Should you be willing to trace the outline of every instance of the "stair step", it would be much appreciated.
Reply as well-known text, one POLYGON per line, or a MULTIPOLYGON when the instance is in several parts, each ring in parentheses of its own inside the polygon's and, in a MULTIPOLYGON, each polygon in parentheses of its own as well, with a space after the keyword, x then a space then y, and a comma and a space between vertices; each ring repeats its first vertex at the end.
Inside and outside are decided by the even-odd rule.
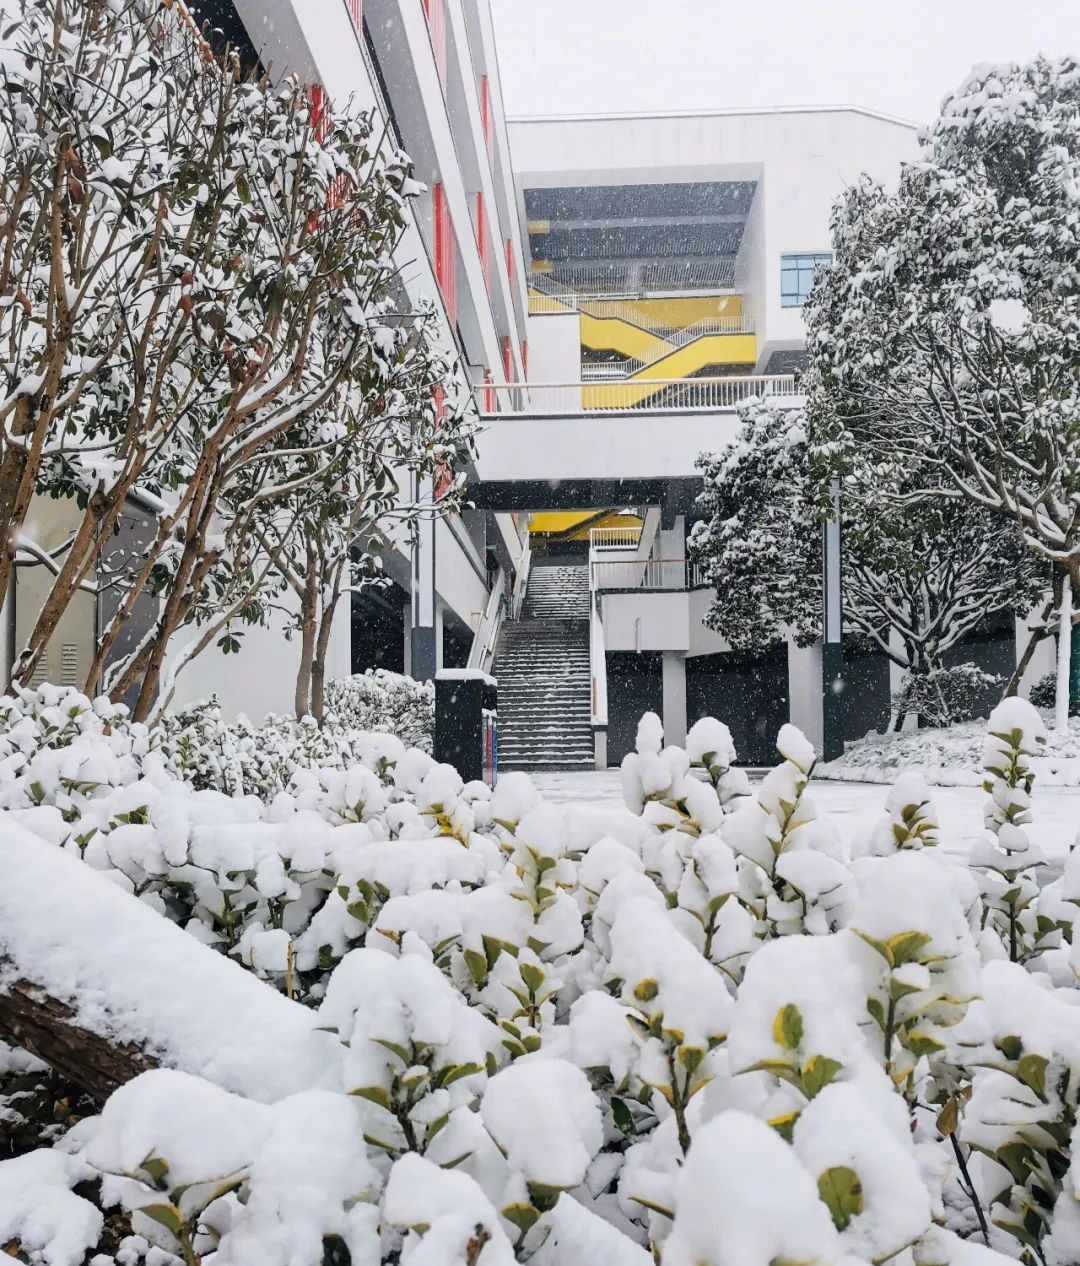
POLYGON ((492 672, 499 681, 499 763, 501 768, 554 771, 562 769, 586 770, 594 767, 591 715, 591 671, 589 629, 590 599, 588 566, 574 564, 533 567, 529 580, 520 619, 505 624, 501 630, 492 672))

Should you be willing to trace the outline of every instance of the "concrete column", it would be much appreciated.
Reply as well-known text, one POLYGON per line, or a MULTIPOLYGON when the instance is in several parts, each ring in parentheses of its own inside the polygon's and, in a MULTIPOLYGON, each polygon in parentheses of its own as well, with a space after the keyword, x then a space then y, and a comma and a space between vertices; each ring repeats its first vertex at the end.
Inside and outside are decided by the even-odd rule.
POLYGON ((664 651, 662 659, 663 711, 665 744, 681 746, 685 744, 687 729, 686 662, 685 651, 664 651))
POLYGON ((823 737, 822 656, 822 646, 819 641, 806 648, 797 647, 790 639, 787 645, 788 661, 789 718, 791 723, 800 729, 819 753, 823 737))
POLYGON ((411 572, 411 629, 409 641, 409 672, 415 680, 433 680, 438 666, 438 653, 436 631, 435 558, 435 522, 433 518, 424 518, 418 523, 416 537, 412 549, 411 572))
POLYGON ((607 728, 599 727, 593 729, 595 769, 604 770, 608 768, 607 753, 607 728))
POLYGON ((685 515, 680 515, 674 517, 672 528, 666 529, 662 528, 658 534, 658 556, 665 559, 677 559, 685 556, 686 536, 685 515))

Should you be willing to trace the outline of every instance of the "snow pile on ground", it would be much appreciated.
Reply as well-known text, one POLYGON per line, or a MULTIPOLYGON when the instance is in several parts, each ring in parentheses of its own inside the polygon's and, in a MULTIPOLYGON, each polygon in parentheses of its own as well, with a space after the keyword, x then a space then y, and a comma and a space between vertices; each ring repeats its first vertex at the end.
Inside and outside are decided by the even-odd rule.
POLYGON ((1080 1201, 1071 1147, 1080 1082, 1079 852, 1049 867, 1029 795, 1044 726, 1030 706, 1015 700, 996 711, 982 740, 987 836, 967 853, 945 835, 925 779, 908 775, 883 801, 881 821, 850 850, 813 805, 814 750, 790 725, 778 736, 779 764, 756 789, 740 774, 725 726, 700 722, 683 748, 665 746, 658 719, 646 716, 622 773, 626 806, 585 810, 544 803, 525 774, 507 774, 492 794, 419 753, 373 737, 365 765, 297 774, 292 790, 262 800, 194 790, 144 755, 131 783, 104 727, 5 773, 0 896, 0 989, 16 974, 68 1000, 85 1026, 105 1037, 150 1032, 161 1067, 137 1075, 55 1145, 0 1165, 0 1227, 30 1259, 56 1266, 243 1265, 546 1266, 772 1266, 780 1261, 832 1266, 1000 1266, 1028 1251, 1049 1266, 1078 1261, 1080 1201), (101 1214, 127 1228, 118 1245, 100 1241, 101 1214))
MULTIPOLYGON (((891 783, 905 770, 918 770, 930 785, 953 786, 978 785, 982 782, 981 764, 983 737, 987 724, 985 719, 957 724, 941 729, 927 729, 881 735, 874 733, 847 745, 843 757, 818 767, 818 776, 836 780, 891 783)), ((1080 717, 1072 717, 1067 733, 1059 733, 1048 726, 1046 742, 1033 764, 1041 785, 1080 786, 1080 717)))

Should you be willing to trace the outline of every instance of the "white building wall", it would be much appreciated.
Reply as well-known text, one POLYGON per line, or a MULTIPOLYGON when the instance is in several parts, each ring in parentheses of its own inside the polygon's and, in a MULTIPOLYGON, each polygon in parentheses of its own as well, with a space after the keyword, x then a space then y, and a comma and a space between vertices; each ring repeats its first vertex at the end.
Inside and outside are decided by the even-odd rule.
MULTIPOLYGON (((300 642, 296 635, 286 641, 287 619, 277 615, 268 628, 236 628, 242 634, 240 653, 223 654, 216 646, 209 647, 178 675, 172 707, 177 708, 217 695, 227 720, 242 713, 258 723, 269 713, 292 714, 300 656, 300 642)), ((327 657, 327 679, 346 676, 351 670, 350 605, 345 596, 339 603, 327 657)), ((173 653, 183 649, 192 636, 191 630, 183 629, 174 637, 170 648, 173 653)))
POLYGON ((855 107, 728 111, 693 114, 578 116, 509 120, 511 143, 520 191, 526 187, 677 182, 697 180, 757 180, 759 184, 744 243, 749 258, 739 260, 738 286, 759 323, 759 354, 765 337, 774 348, 801 344, 804 332, 800 309, 780 306, 780 258, 783 253, 828 250, 828 217, 835 198, 864 172, 890 185, 895 184, 901 163, 916 158, 917 140, 914 125, 855 107))
MULTIPOLYGON (((529 336, 529 376, 531 381, 538 383, 572 383, 580 380, 581 344, 579 315, 575 312, 538 315, 530 319, 529 336)), ((565 401, 544 392, 543 401, 545 405, 553 408, 564 402, 567 407, 580 408, 580 394, 571 391, 565 401)))
POLYGON ((603 594, 602 614, 606 652, 631 651, 687 651, 689 647, 689 605, 687 592, 660 592, 644 594, 637 592, 611 592, 603 594))

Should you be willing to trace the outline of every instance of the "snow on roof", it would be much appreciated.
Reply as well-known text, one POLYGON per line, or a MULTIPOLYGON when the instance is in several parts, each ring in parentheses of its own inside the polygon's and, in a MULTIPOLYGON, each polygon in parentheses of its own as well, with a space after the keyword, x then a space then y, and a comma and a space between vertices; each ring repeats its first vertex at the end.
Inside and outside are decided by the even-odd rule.
POLYGON ((921 125, 911 120, 866 107, 850 104, 753 107, 727 107, 721 108, 602 112, 508 116, 506 122, 511 125, 559 122, 612 121, 654 119, 707 118, 729 116, 775 115, 817 113, 853 113, 916 131, 921 125))

